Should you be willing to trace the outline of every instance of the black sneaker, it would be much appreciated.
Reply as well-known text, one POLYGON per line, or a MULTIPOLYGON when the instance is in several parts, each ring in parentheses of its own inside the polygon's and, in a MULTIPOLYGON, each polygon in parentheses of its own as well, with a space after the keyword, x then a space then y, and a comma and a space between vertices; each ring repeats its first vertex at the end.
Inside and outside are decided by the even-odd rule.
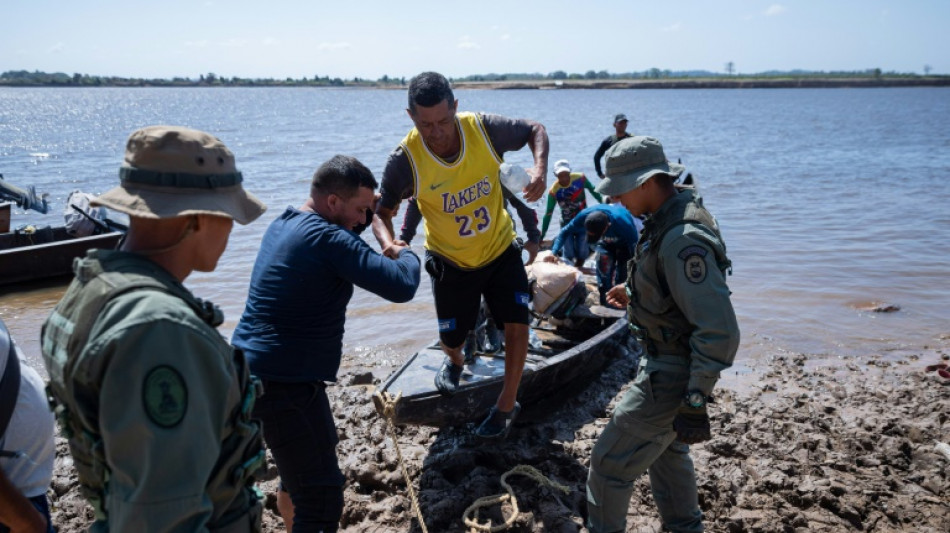
POLYGON ((490 409, 487 418, 477 427, 475 434, 479 437, 487 439, 502 439, 506 438, 512 427, 521 409, 520 404, 516 402, 512 411, 506 412, 499 411, 495 405, 490 409))
POLYGON ((435 376, 435 386, 439 392, 446 396, 452 396, 457 392, 459 385, 459 381, 464 368, 453 363, 450 358, 446 357, 443 362, 442 366, 435 376))

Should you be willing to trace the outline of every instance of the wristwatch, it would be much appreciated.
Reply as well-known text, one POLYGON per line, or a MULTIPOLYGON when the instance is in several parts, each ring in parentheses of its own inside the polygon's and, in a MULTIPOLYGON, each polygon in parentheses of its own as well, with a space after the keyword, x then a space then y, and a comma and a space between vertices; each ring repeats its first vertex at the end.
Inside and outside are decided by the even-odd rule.
POLYGON ((686 393, 684 398, 684 402, 691 408, 702 408, 706 406, 707 400, 706 396, 701 391, 697 390, 691 390, 686 393))

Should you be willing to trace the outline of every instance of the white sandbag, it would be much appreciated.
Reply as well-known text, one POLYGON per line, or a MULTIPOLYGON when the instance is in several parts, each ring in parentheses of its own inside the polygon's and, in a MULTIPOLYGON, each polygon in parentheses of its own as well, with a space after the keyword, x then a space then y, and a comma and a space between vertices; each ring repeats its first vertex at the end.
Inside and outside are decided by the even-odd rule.
POLYGON ((529 280, 535 281, 532 285, 533 297, 532 305, 535 312, 542 314, 550 314, 552 305, 556 303, 578 283, 581 273, 577 268, 563 263, 551 263, 541 260, 537 260, 526 267, 529 280))

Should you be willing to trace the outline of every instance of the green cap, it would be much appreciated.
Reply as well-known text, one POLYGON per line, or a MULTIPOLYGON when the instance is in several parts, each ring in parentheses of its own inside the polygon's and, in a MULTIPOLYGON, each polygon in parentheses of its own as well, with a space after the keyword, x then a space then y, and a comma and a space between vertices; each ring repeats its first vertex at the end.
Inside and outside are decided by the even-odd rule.
POLYGON ((640 186, 652 177, 658 174, 667 174, 676 178, 685 170, 685 166, 667 161, 661 144, 656 138, 642 136, 635 136, 623 139, 611 146, 606 153, 605 164, 605 171, 606 177, 596 187, 596 192, 610 196, 617 196, 640 186))

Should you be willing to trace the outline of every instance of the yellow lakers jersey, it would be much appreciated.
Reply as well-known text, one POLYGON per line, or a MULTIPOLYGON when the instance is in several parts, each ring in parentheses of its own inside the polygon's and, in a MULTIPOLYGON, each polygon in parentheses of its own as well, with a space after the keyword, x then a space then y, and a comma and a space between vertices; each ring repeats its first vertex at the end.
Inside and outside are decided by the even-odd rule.
POLYGON ((410 163, 414 179, 415 195, 425 225, 427 249, 449 260, 460 268, 471 269, 482 267, 501 255, 512 242, 515 236, 512 220, 504 207, 504 200, 498 173, 502 159, 494 150, 478 114, 465 112, 456 114, 456 123, 460 139, 461 150, 456 160, 450 163, 442 159, 428 149, 417 129, 413 128, 401 143, 410 163))

